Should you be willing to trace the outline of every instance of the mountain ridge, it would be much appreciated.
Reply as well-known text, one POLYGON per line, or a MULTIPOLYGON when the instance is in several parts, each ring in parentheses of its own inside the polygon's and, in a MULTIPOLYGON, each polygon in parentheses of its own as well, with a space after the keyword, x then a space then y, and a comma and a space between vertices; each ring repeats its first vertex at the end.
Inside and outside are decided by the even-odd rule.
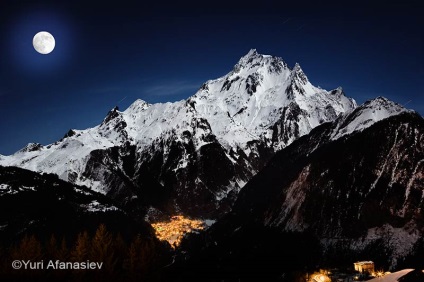
POLYGON ((354 100, 346 97, 341 87, 329 91, 313 86, 298 63, 292 69, 279 57, 259 54, 254 48, 242 57, 228 74, 203 84, 193 96, 177 102, 150 104, 139 98, 122 112, 116 107, 110 111, 100 125, 86 130, 71 129, 61 140, 46 146, 30 145, 31 149, 26 149, 0 159, 0 164, 21 167, 40 172, 56 173, 61 179, 90 187, 94 190, 120 199, 129 204, 142 198, 149 198, 145 205, 155 204, 171 213, 183 212, 196 216, 217 217, 228 211, 241 189, 267 162, 277 152, 321 124, 335 120, 343 114, 352 112, 357 106, 354 100))

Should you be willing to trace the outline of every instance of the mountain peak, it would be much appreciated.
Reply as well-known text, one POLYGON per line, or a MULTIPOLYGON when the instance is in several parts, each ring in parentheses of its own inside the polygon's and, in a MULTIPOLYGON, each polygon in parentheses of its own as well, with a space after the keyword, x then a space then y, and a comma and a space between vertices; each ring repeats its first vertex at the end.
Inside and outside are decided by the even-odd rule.
POLYGON ((137 99, 132 103, 135 104, 149 104, 147 102, 141 99, 137 99))
POLYGON ((292 74, 296 75, 297 76, 306 76, 303 71, 299 63, 296 62, 292 70, 291 69, 292 74))
POLYGON ((397 115, 401 113, 410 111, 405 108, 401 105, 381 96, 370 100, 369 100, 364 103, 351 112, 341 116, 337 123, 337 125, 332 136, 333 140, 337 139, 345 135, 351 134, 357 131, 361 131, 377 122, 387 118, 393 116, 397 115))
POLYGON ((293 68, 293 71, 302 71, 300 64, 297 62, 296 62, 293 68))
POLYGON ((382 96, 379 96, 375 98, 367 101, 357 109, 363 112, 367 109, 372 109, 372 113, 377 113, 384 112, 384 114, 388 116, 395 115, 408 110, 401 105, 386 98, 382 96))
POLYGON ((304 92, 302 90, 302 86, 304 86, 308 84, 308 79, 306 75, 301 68, 299 63, 296 63, 292 70, 291 69, 290 76, 291 82, 294 88, 298 90, 299 90, 300 93, 304 92))
POLYGON ((145 101, 141 99, 138 99, 132 103, 125 111, 125 112, 130 111, 135 113, 140 112, 147 109, 147 108, 151 106, 151 104, 150 104, 145 101))
POLYGON ((249 50, 249 52, 243 57, 250 57, 257 56, 258 54, 257 50, 253 48, 249 50))
POLYGON ((107 123, 111 120, 117 117, 118 115, 119 117, 119 110, 118 106, 116 106, 111 110, 110 110, 102 123, 102 124, 106 124, 107 123))
POLYGON ((251 49, 247 54, 240 58, 239 62, 235 66, 231 74, 237 74, 244 70, 249 74, 256 71, 261 69, 268 73, 280 74, 282 72, 286 69, 288 69, 287 65, 282 59, 282 58, 269 55, 259 54, 256 49, 251 49))
POLYGON ((236 66, 244 66, 248 64, 253 62, 254 60, 262 57, 262 55, 258 54, 257 50, 255 49, 251 49, 247 54, 240 58, 240 59, 236 66))

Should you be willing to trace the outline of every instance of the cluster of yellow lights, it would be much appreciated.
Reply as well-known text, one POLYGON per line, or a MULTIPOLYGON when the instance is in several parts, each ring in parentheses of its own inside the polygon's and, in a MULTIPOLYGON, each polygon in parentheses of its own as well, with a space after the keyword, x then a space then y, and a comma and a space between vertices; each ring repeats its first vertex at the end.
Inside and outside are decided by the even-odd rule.
POLYGON ((204 222, 200 220, 190 219, 180 215, 172 216, 170 221, 158 222, 151 224, 155 231, 156 235, 159 240, 164 240, 168 241, 173 248, 179 246, 185 234, 195 231, 204 230, 205 226, 204 222))

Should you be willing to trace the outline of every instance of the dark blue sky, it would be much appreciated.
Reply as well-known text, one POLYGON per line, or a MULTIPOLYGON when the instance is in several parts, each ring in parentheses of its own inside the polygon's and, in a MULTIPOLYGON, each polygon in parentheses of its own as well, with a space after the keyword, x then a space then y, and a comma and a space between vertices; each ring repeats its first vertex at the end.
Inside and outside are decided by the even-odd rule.
POLYGON ((194 94, 204 81, 225 75, 249 49, 256 48, 259 53, 280 56, 292 67, 298 61, 312 83, 326 89, 342 86, 347 95, 361 102, 382 95, 424 114, 423 80, 424 76, 424 26, 422 18, 423 10, 417 0, 395 4, 346 6, 342 3, 337 6, 309 6, 303 3, 286 5, 283 1, 260 1, 255 4, 216 1, 212 4, 186 5, 182 2, 141 3, 120 1, 109 4, 104 1, 68 1, 11 1, 4 0, 0 5, 0 154, 11 154, 30 142, 51 143, 59 139, 71 128, 83 129, 99 124, 110 109, 117 105, 123 110, 138 98, 154 103, 184 99, 194 94), (41 30, 52 32, 56 40, 56 49, 50 55, 40 55, 32 48, 32 37, 41 30))

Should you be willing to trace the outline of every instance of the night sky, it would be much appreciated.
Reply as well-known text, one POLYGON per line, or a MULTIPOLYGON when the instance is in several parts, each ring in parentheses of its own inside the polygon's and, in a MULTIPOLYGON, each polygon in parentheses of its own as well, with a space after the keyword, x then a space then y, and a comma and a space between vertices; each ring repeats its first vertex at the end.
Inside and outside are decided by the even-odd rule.
POLYGON ((98 125, 110 109, 117 105, 122 111, 138 98, 151 103, 182 100, 192 96, 205 81, 223 76, 230 71, 240 58, 254 47, 260 53, 282 57, 292 68, 297 61, 313 84, 329 90, 342 85, 347 96, 352 97, 359 103, 378 96, 384 96, 424 115, 423 79, 424 75, 424 38, 423 9, 418 1, 403 1, 396 4, 344 6, 343 2, 337 5, 309 6, 305 3, 287 5, 282 1, 232 2, 228 1, 198 2, 196 7, 180 1, 148 3, 121 1, 84 1, 68 1, 11 1, 3 0, 0 7, 0 154, 9 155, 31 142, 47 144, 57 141, 71 128, 82 129, 98 125), (50 55, 37 54, 32 45, 32 38, 38 31, 48 31, 55 37, 56 47, 50 55))

